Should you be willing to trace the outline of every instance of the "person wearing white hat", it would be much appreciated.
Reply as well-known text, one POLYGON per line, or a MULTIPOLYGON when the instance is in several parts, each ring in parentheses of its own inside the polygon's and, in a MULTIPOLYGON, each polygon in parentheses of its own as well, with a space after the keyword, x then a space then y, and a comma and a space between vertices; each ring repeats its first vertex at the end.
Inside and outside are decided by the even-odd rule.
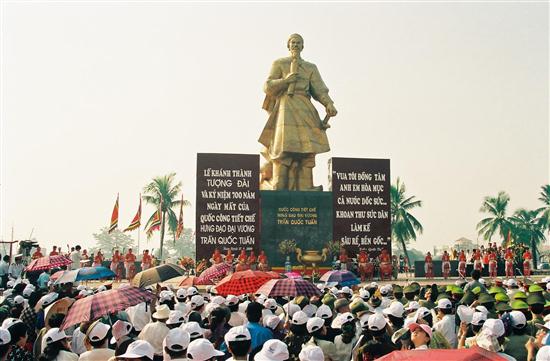
POLYGON ((263 344, 261 351, 256 354, 253 361, 284 361, 288 360, 290 356, 289 351, 287 345, 279 340, 269 340, 263 344))
POLYGON ((161 355, 163 350, 162 343, 164 339, 168 333, 170 329, 167 327, 166 322, 168 319, 170 314, 170 310, 167 305, 161 305, 156 308, 155 314, 153 312, 152 318, 156 321, 146 324, 138 335, 138 339, 146 341, 152 346, 156 355, 161 355))
POLYGON ((9 332, 6 329, 0 328, 0 360, 5 361, 11 349, 11 336, 9 332))
POLYGON ((169 290, 164 290, 159 293, 159 305, 163 305, 163 304, 167 305, 169 309, 174 309, 175 303, 174 296, 175 296, 173 292, 169 290))
POLYGON ((224 353, 215 349, 211 342, 205 339, 198 339, 191 342, 190 343, 187 349, 187 359, 194 361, 202 361, 213 360, 215 357, 224 355, 224 353))
POLYGON ((334 340, 335 349, 336 351, 335 360, 344 361, 350 361, 352 356, 352 351, 357 342, 358 338, 356 330, 356 320, 351 313, 345 313, 337 316, 337 321, 335 326, 340 330, 341 330, 341 334, 337 335, 334 340))
POLYGON ((190 340, 193 341, 200 338, 204 337, 205 328, 204 330, 197 322, 191 321, 189 322, 185 323, 180 327, 184 330, 189 333, 190 337, 190 340))
POLYGON ((151 306, 142 301, 141 303, 137 304, 126 309, 130 323, 132 324, 135 331, 140 332, 147 324, 151 322, 151 306))
POLYGON ((118 320, 112 325, 112 337, 110 341, 111 344, 116 344, 116 349, 115 354, 120 354, 125 353, 130 343, 136 340, 130 337, 130 332, 131 334, 133 327, 129 322, 118 320))
POLYGON ((450 300, 446 298, 443 298, 438 301, 436 308, 438 321, 433 324, 433 331, 439 331, 445 338, 448 341, 452 348, 457 348, 458 342, 456 331, 455 317, 453 308, 452 304, 450 300))
POLYGON ((271 330, 273 334, 273 338, 281 340, 283 340, 285 335, 284 332, 284 323, 281 317, 274 315, 270 315, 262 318, 264 319, 262 320, 264 327, 265 327, 271 330))
POLYGON ((302 350, 299 355, 299 360, 302 361, 324 361, 325 359, 324 354, 321 348, 317 346, 313 345, 310 345, 303 347, 302 350))
POLYGON ((293 315, 289 320, 289 331, 284 339, 284 343, 288 345, 288 350, 293 360, 296 360, 301 349, 303 344, 307 343, 311 338, 308 332, 307 327, 308 316, 302 311, 296 311, 293 315))
POLYGON ((140 340, 136 340, 129 345, 128 348, 124 354, 117 356, 117 360, 125 360, 129 359, 137 361, 152 361, 154 357, 154 350, 152 346, 146 341, 140 340))
POLYGON ((517 360, 527 360, 527 351, 524 346, 531 337, 528 333, 527 321, 525 315, 520 311, 511 311, 510 316, 512 328, 512 333, 507 337, 506 342, 504 346, 503 352, 513 357, 517 360))
POLYGON ((315 314, 317 310, 317 306, 316 306, 312 304, 306 304, 302 310, 308 317, 312 317, 316 315, 315 314))
MULTIPOLYGON (((204 308, 205 302, 204 297, 198 294, 191 296, 190 300, 188 304, 188 305, 192 311, 188 314, 188 320, 191 321, 198 322, 199 324, 203 324, 202 312, 203 313, 204 312, 204 308)), ((189 293, 189 288, 188 291, 189 293)))
POLYGON ((79 361, 84 361, 107 360, 114 356, 114 350, 108 349, 109 335, 111 327, 108 325, 99 321, 95 321, 88 329, 86 335, 86 339, 88 343, 91 347, 91 350, 87 351, 80 355, 79 361))
POLYGON ((224 337, 224 340, 227 347, 232 356, 227 361, 247 361, 249 357, 249 353, 251 352, 251 334, 245 326, 238 326, 232 328, 228 331, 224 337))
POLYGON ((169 329, 173 329, 179 327, 185 322, 185 318, 184 314, 180 311, 176 310, 171 310, 169 314, 169 318, 166 322, 166 324, 169 329))
POLYGON ((404 319, 403 316, 405 311, 402 303, 398 301, 393 301, 389 306, 383 310, 383 314, 388 318, 390 324, 395 331, 403 327, 404 323, 404 319))
POLYGON ((371 337, 362 337, 355 348, 359 360, 360 359, 366 358, 369 359, 377 359, 396 350, 396 346, 392 342, 386 330, 387 323, 382 313, 377 312, 369 316, 367 322, 367 332, 371 337))
POLYGON ((240 301, 238 297, 234 295, 228 295, 225 300, 225 304, 229 309, 231 313, 231 316, 228 322, 229 326, 234 327, 244 325, 246 322, 246 317, 243 313, 239 311, 239 301, 240 301))
POLYGON ((76 361, 80 358, 78 355, 70 351, 67 339, 67 336, 64 331, 59 330, 59 328, 52 328, 45 333, 44 338, 46 345, 40 360, 44 359, 48 360, 61 361, 76 361))
POLYGON ((308 345, 317 345, 322 349, 324 356, 324 361, 340 361, 337 357, 335 344, 332 342, 324 340, 323 337, 326 333, 325 321, 319 317, 312 317, 307 321, 306 326, 308 332, 311 337, 310 339, 302 348, 308 345))
POLYGON ((174 328, 176 329, 171 329, 164 340, 163 344, 164 352, 168 357, 164 357, 164 359, 168 359, 172 361, 185 361, 186 359, 188 345, 190 344, 190 337, 189 333, 180 328, 174 328))

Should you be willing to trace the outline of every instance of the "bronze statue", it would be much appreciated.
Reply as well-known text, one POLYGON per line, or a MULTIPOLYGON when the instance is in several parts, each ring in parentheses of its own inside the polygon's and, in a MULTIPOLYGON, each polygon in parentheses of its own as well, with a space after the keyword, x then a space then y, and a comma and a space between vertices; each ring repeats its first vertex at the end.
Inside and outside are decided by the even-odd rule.
POLYGON ((336 115, 337 111, 316 66, 302 59, 300 54, 304 47, 303 38, 298 34, 292 34, 289 38, 287 44, 291 56, 275 60, 273 64, 268 78, 264 86, 266 97, 262 108, 269 112, 268 120, 260 136, 259 142, 266 147, 261 153, 268 162, 262 166, 261 189, 276 190, 298 190, 302 191, 317 190, 322 190, 322 186, 314 187, 312 170, 315 165, 315 155, 329 151, 330 149, 326 133, 329 118, 336 115), (324 105, 327 114, 323 121, 311 101, 311 97, 324 105))

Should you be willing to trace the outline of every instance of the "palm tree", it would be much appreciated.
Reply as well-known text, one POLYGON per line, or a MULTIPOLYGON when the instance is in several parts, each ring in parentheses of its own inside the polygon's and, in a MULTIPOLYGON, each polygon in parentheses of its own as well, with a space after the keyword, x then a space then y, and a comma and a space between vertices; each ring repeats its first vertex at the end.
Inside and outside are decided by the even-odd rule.
POLYGON ((410 266, 410 261, 406 246, 407 243, 411 240, 416 240, 417 233, 423 233, 423 228, 421 224, 410 212, 414 208, 422 206, 422 201, 415 199, 415 196, 405 196, 406 189, 405 184, 398 178, 395 185, 391 185, 390 193, 391 199, 391 224, 392 238, 401 246, 410 266))
POLYGON ((538 199, 543 202, 544 206, 537 210, 540 214, 540 222, 544 232, 544 230, 550 232, 550 185, 545 185, 541 187, 542 190, 538 199))
MULTIPOLYGON (((166 225, 166 221, 168 221, 169 230, 175 231, 177 227, 177 216, 172 208, 180 205, 181 201, 179 197, 181 190, 181 182, 174 184, 175 173, 172 173, 165 176, 157 177, 144 187, 144 194, 143 198, 147 204, 154 205, 156 210, 160 209, 161 213, 160 244, 160 259, 162 260, 163 253, 164 239, 166 225)), ((155 213, 153 213, 147 222, 145 227, 147 228, 154 218, 155 213)), ((189 201, 183 200, 184 206, 189 205, 189 201)))
POLYGON ((510 219, 514 228, 514 237, 516 242, 522 243, 527 245, 531 248, 531 252, 533 257, 533 265, 536 270, 537 264, 537 255, 538 245, 544 241, 545 237, 543 231, 543 226, 540 221, 539 210, 534 210, 518 209, 510 219))
POLYGON ((490 216, 481 220, 477 225, 478 234, 482 236, 486 241, 490 241, 493 236, 497 231, 502 238, 504 240, 512 229, 512 224, 510 220, 506 215, 508 204, 510 200, 509 195, 502 191, 498 193, 497 197, 485 197, 484 201, 480 210, 482 212, 486 212, 490 214, 490 216))

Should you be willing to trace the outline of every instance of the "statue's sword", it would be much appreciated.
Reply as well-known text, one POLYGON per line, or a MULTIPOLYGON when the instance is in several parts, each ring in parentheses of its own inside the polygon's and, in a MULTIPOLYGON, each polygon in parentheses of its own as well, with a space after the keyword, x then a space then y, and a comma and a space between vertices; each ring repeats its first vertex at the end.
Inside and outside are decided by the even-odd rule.
POLYGON ((325 130, 331 127, 328 123, 331 117, 331 116, 327 113, 325 117, 321 122, 321 129, 325 130))

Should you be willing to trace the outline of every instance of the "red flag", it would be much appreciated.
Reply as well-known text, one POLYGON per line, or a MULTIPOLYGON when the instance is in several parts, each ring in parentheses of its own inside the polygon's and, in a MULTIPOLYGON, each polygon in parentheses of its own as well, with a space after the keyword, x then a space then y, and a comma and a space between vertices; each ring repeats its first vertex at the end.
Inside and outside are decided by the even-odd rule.
POLYGON ((140 227, 141 223, 141 213, 142 209, 141 200, 141 195, 140 193, 139 207, 137 212, 130 225, 125 229, 124 228, 124 232, 129 231, 131 231, 140 227))
POLYGON ((183 205, 184 203, 183 194, 182 197, 180 205, 180 211, 179 218, 176 231, 176 239, 180 238, 180 237, 182 234, 184 229, 183 220, 183 205))
POLYGON ((112 213, 110 225, 108 232, 109 233, 110 233, 116 229, 118 225, 119 202, 119 196, 117 193, 117 197, 115 205, 112 213))
POLYGON ((153 231, 159 230, 160 229, 161 221, 161 213, 159 208, 155 213, 152 220, 151 221, 149 227, 146 232, 147 236, 147 237, 151 237, 153 231))

